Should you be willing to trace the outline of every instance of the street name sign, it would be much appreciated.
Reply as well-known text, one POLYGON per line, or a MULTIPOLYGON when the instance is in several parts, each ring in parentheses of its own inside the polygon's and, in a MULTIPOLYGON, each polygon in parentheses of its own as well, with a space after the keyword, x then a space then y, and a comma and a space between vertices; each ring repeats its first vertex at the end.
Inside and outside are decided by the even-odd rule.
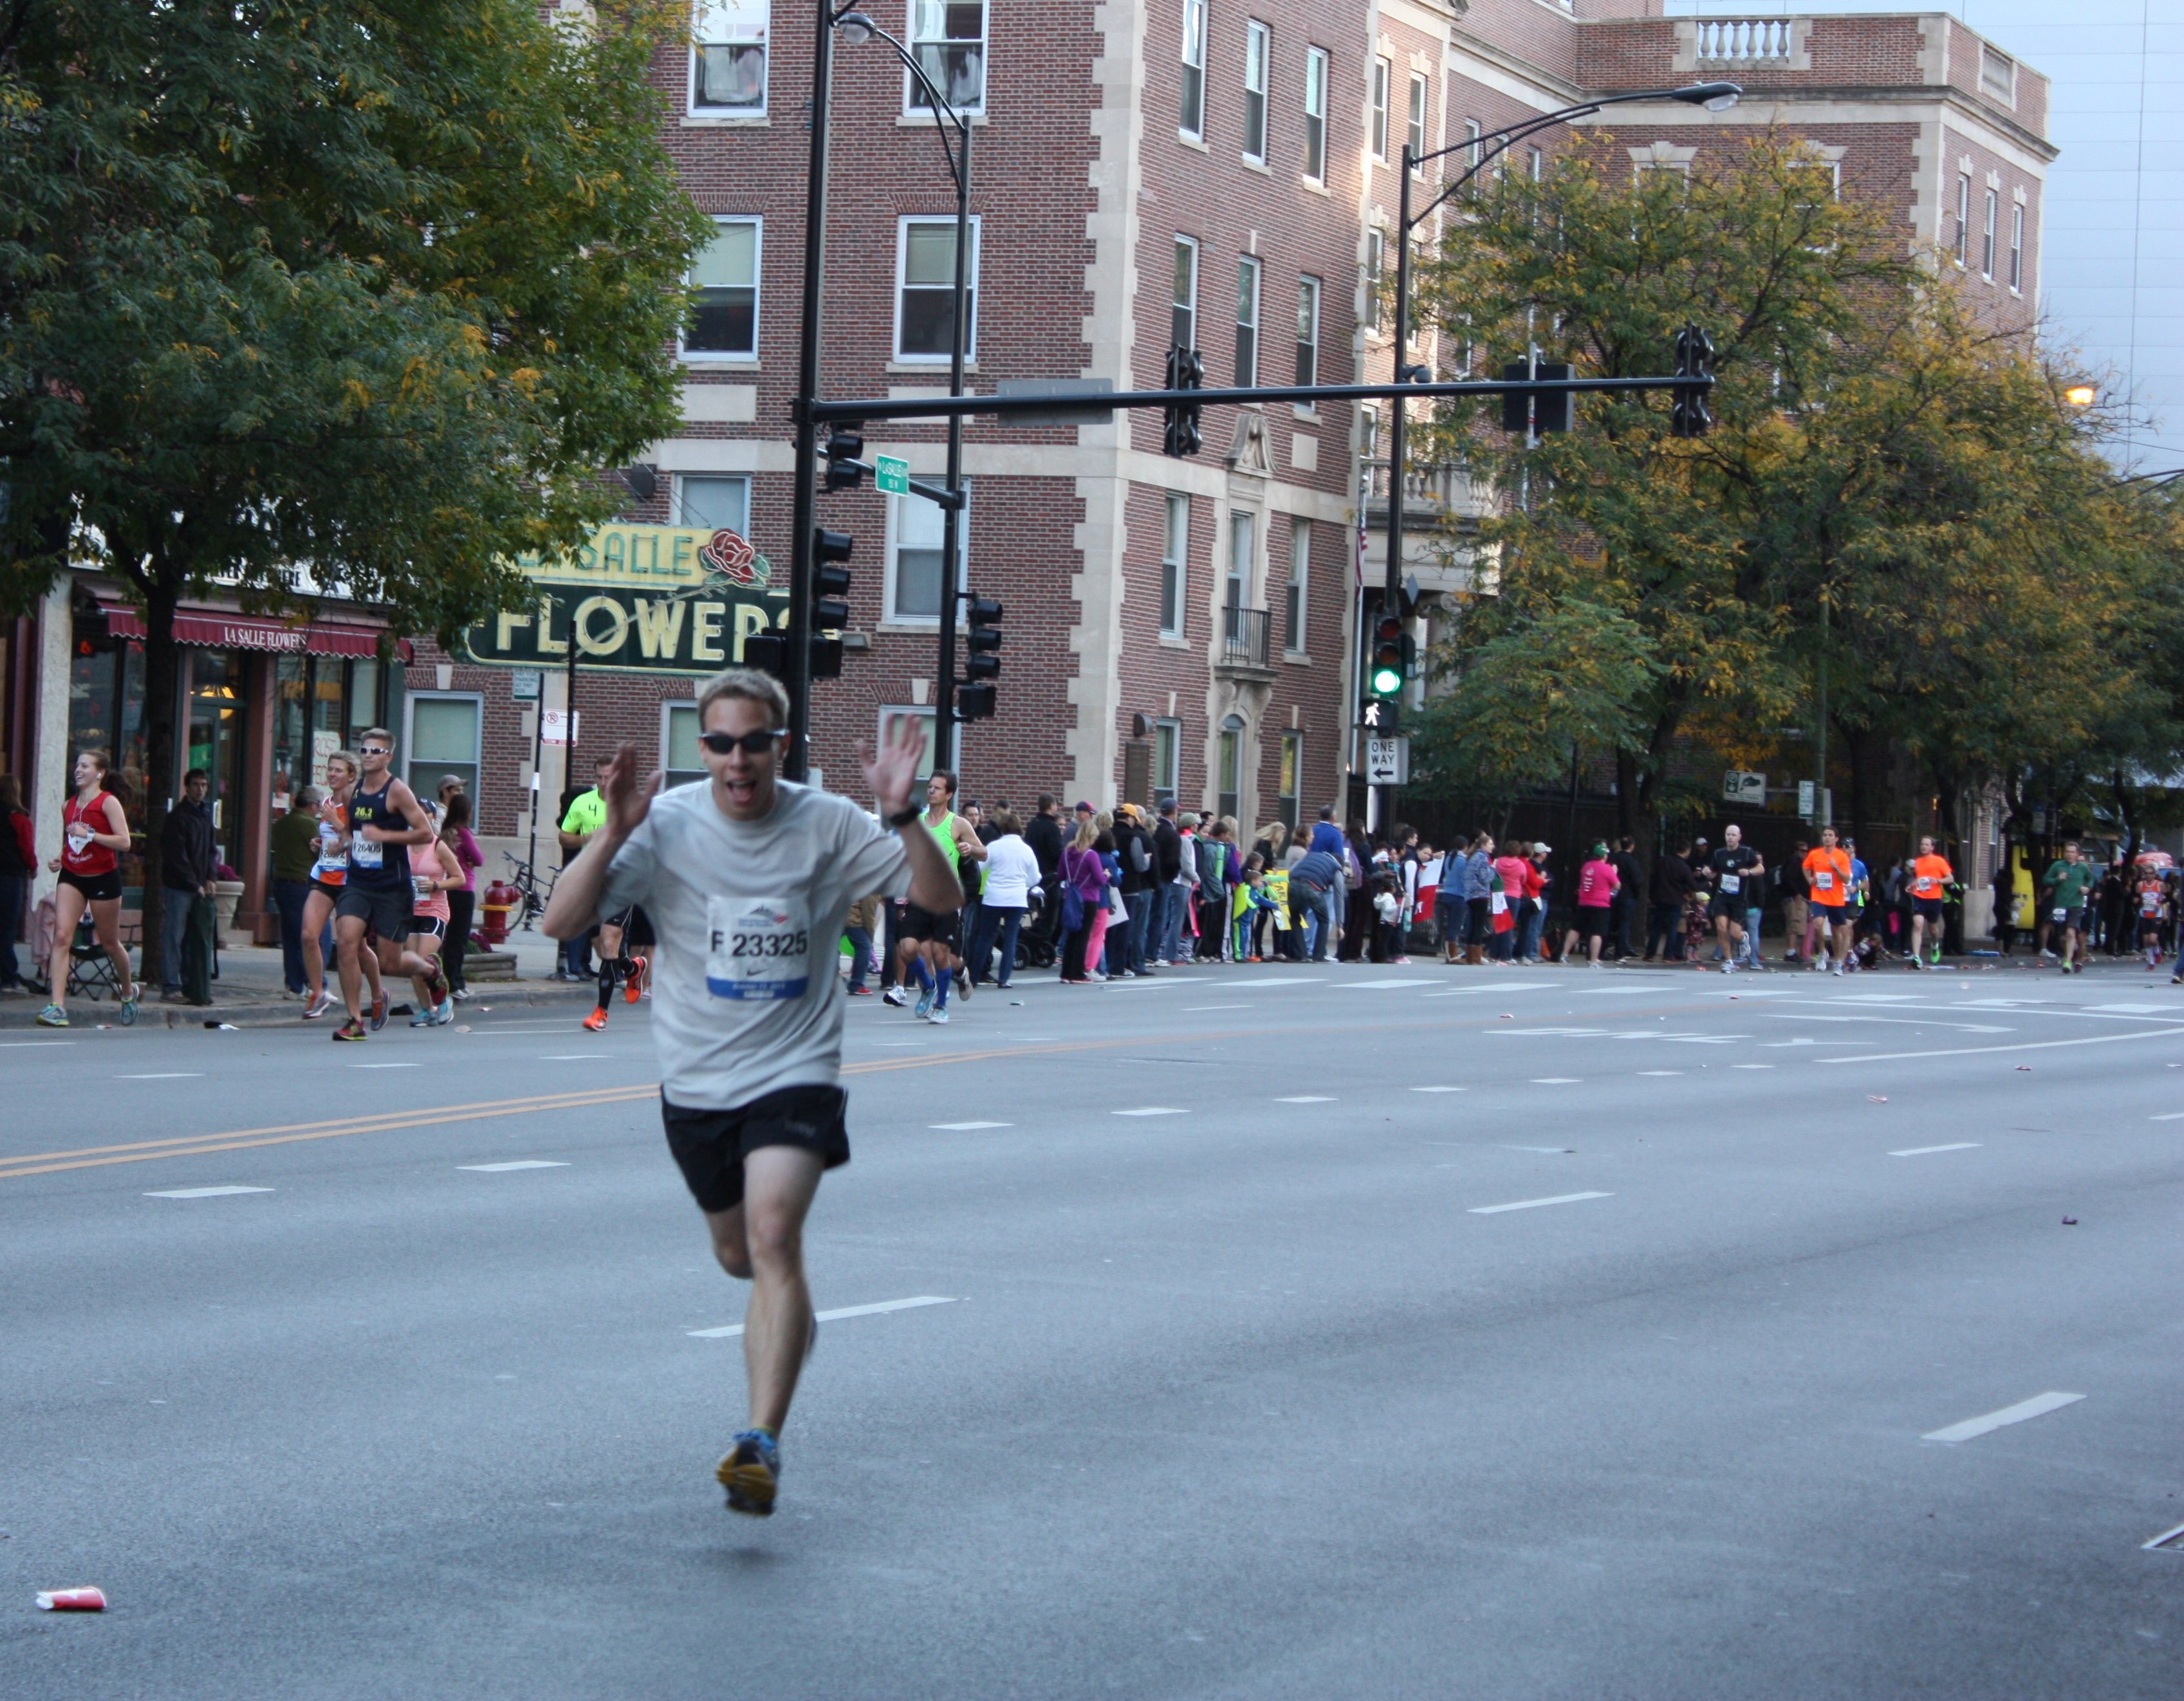
POLYGON ((883 493, 909 494, 910 468, 907 459, 876 454, 873 460, 876 488, 883 493))
POLYGON ((1365 776, 1368 784, 1401 787, 1408 783, 1408 737, 1404 735, 1367 737, 1365 776))

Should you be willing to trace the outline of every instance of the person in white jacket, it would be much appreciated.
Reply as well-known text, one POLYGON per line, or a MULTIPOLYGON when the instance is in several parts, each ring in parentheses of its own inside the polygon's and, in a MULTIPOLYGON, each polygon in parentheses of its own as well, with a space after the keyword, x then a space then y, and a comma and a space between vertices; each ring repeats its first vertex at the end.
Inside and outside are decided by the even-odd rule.
POLYGON ((1039 887, 1040 872, 1036 856, 1022 835, 1022 823, 1011 810, 1000 809, 990 822, 1000 834, 988 845, 984 887, 968 961, 973 986, 986 980, 997 940, 1000 953, 996 986, 1008 987, 1015 964, 1017 939, 1034 891, 1039 887))

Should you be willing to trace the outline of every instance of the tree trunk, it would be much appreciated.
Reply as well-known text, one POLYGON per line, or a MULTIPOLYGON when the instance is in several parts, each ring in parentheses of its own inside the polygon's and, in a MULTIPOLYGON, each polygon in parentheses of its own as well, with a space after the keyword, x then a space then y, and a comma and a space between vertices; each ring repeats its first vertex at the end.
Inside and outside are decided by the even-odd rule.
POLYGON ((154 559, 146 583, 145 699, 142 711, 146 731, 144 834, 140 979, 149 981, 163 975, 159 956, 164 905, 161 849, 169 802, 176 794, 175 709, 179 676, 179 653, 173 633, 180 587, 162 559, 154 559))

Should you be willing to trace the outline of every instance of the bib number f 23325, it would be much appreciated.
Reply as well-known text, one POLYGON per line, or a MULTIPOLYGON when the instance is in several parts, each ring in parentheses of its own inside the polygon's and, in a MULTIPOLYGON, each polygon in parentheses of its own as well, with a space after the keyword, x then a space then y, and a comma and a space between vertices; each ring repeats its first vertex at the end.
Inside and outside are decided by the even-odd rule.
POLYGON ((708 991, 716 997, 745 1000, 786 1000, 804 997, 809 987, 810 929, 800 903, 785 897, 714 898, 708 900, 709 937, 706 975, 708 991))

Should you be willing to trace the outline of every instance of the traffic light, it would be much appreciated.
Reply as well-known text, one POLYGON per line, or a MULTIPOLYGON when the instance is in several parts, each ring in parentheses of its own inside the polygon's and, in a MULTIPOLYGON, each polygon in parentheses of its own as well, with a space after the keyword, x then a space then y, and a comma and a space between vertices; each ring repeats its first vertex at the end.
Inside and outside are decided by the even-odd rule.
POLYGON ((1376 619, 1367 671, 1367 691, 1373 698, 1399 699, 1411 671, 1412 642, 1400 614, 1384 612, 1376 619))
POLYGON ((998 626, 1004 610, 999 603, 972 595, 965 598, 966 621, 964 677, 957 693, 957 718, 967 720, 991 718, 995 712, 997 692, 993 682, 1001 670, 997 653, 1004 637, 998 626))
POLYGON ((94 602, 79 601, 71 610, 75 656, 83 659, 120 649, 122 642, 112 633, 110 619, 105 609, 94 602))
POLYGON ((838 677, 841 671, 843 648, 838 631, 850 622, 851 610, 847 600, 852 576, 845 564, 850 558, 855 542, 850 535, 821 527, 815 530, 810 625, 811 630, 811 676, 815 679, 838 677))
POLYGON ((860 431, 848 426, 838 426, 830 432, 823 452, 828 462, 825 475, 825 490, 831 492, 860 487, 865 470, 861 465, 844 464, 861 461, 865 443, 860 431))
MULTIPOLYGON (((1169 404, 1165 410, 1164 453, 1179 458, 1195 455, 1201 447, 1200 403, 1194 402, 1169 404)), ((1203 386, 1203 365, 1197 351, 1177 346, 1168 350, 1166 387, 1170 390, 1195 390, 1203 386)))
MULTIPOLYGON (((1574 415, 1574 392, 1565 391, 1544 393, 1526 392, 1504 392, 1502 398, 1502 427, 1509 433, 1521 435, 1529 432, 1539 435, 1570 429, 1574 415)), ((1506 364, 1502 374, 1504 382, 1518 382, 1531 379, 1568 379, 1574 372, 1569 363, 1518 362, 1506 364)))
MULTIPOLYGON (((1673 390, 1672 433, 1677 438, 1695 438, 1708 433, 1713 423, 1708 403, 1708 388, 1679 385, 1673 390)), ((1715 350, 1708 335, 1696 325, 1687 325, 1678 332, 1674 340, 1675 375, 1678 379, 1711 379, 1715 350)))

